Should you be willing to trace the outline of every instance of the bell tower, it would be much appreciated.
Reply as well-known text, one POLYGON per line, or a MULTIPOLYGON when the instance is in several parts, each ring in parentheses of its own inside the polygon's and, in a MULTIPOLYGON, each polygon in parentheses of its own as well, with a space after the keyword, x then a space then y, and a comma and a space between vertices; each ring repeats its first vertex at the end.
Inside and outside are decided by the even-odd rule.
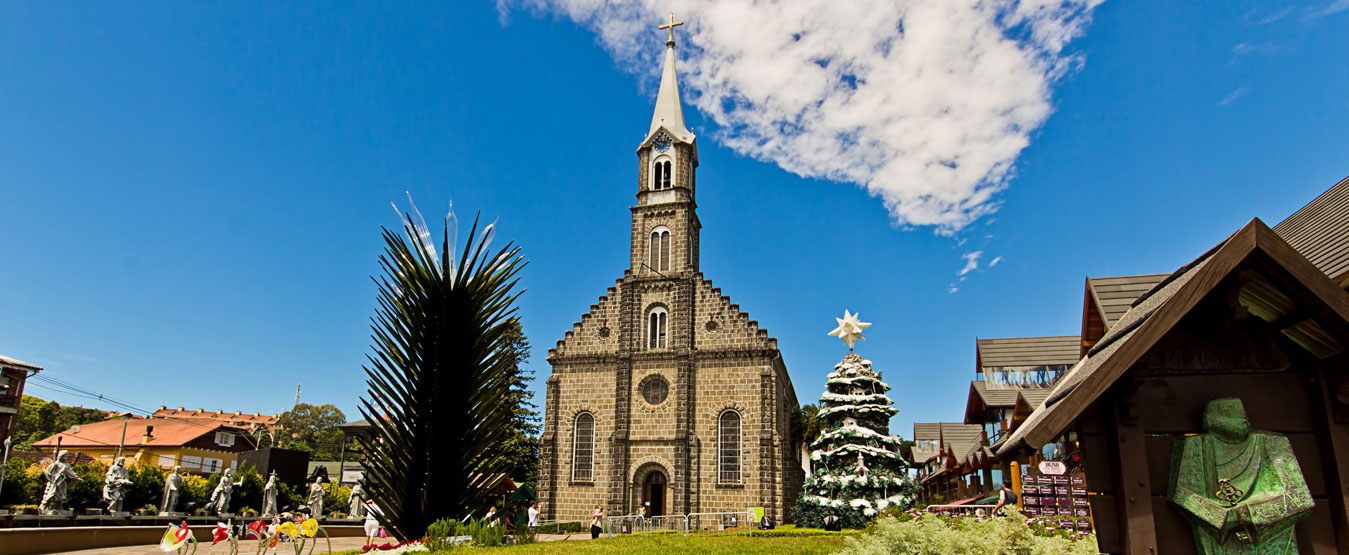
POLYGON ((695 135, 685 126, 676 71, 674 28, 684 24, 671 17, 669 23, 659 27, 670 32, 666 43, 661 81, 649 132, 636 150, 639 164, 636 203, 632 208, 631 272, 635 275, 657 277, 678 275, 699 270, 698 251, 700 223, 696 214, 695 190, 698 159, 695 135))

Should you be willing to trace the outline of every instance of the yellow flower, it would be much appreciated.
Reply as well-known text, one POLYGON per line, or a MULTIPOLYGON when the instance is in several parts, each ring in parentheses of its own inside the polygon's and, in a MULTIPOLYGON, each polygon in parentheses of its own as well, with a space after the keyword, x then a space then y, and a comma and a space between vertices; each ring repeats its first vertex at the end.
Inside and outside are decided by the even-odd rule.
POLYGON ((298 529, 295 523, 287 521, 277 525, 277 530, 279 534, 283 534, 289 537, 298 537, 298 529))
POLYGON ((317 520, 311 518, 304 521, 300 526, 300 530, 305 537, 309 537, 311 538, 315 536, 319 527, 317 520))

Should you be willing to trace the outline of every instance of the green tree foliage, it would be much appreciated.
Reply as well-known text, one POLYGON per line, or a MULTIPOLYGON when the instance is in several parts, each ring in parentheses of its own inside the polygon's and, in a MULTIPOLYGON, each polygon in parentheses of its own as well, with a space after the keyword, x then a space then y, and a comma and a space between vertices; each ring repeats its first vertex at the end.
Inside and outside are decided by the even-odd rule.
POLYGON ((793 441, 795 445, 808 445, 818 438, 823 429, 823 423, 818 415, 820 408, 812 403, 801 407, 793 417, 792 425, 793 441))
POLYGON ((967 517, 951 518, 914 512, 878 519, 868 530, 867 534, 848 539, 846 548, 840 553, 847 555, 862 555, 899 553, 921 555, 978 555, 998 553, 1036 555, 1083 555, 1099 553, 1094 535, 1070 532, 1030 522, 1013 508, 1006 517, 986 518, 967 517))
POLYGON ((34 462, 24 459, 10 458, 4 470, 4 482, 3 489, 0 493, 0 507, 5 507, 17 505, 36 505, 42 490, 42 483, 38 477, 38 470, 34 462))
POLYGON ((372 353, 366 366, 368 393, 362 400, 362 416, 371 421, 371 440, 363 443, 368 493, 383 511, 381 521, 392 534, 401 539, 421 538, 433 521, 484 511, 494 498, 483 486, 493 473, 514 471, 500 446, 514 436, 518 397, 513 395, 518 356, 513 347, 517 275, 524 262, 514 244, 495 251, 489 250, 491 227, 480 232, 476 220, 464 243, 463 253, 451 252, 448 220, 438 249, 419 216, 405 216, 403 234, 384 229, 386 249, 380 260, 383 275, 374 279, 379 287, 378 306, 372 325, 372 353))
POLYGON ((510 437, 500 445, 504 455, 512 469, 511 478, 518 482, 529 484, 536 483, 540 450, 538 438, 540 431, 540 418, 532 401, 533 393, 528 387, 533 375, 525 366, 529 359, 529 343, 523 332, 518 318, 511 318, 509 325, 510 329, 506 339, 511 357, 514 361, 510 383, 510 396, 514 409, 510 437))
POLYGON ((309 453, 312 460, 339 460, 342 446, 342 432, 336 427, 346 422, 346 416, 333 404, 316 405, 300 403, 278 416, 277 447, 299 450, 309 453))
POLYGON ((54 401, 48 401, 34 396, 24 395, 19 408, 13 450, 28 451, 33 450, 32 443, 49 437, 76 425, 98 422, 110 417, 107 411, 77 407, 65 407, 54 401))

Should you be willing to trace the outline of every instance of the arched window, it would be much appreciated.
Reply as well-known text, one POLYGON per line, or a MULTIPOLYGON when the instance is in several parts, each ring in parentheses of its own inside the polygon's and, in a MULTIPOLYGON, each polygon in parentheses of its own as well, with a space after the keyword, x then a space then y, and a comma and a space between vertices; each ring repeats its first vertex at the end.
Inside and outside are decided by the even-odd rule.
POLYGON ((572 460, 572 481, 588 482, 593 481, 594 451, 595 423, 594 417, 590 413, 584 412, 577 415, 574 422, 574 430, 572 460))
POLYGON ((741 432, 741 418, 738 412, 731 410, 726 410, 719 416, 718 449, 718 482, 724 484, 737 484, 741 482, 740 446, 741 432))
POLYGON ((672 161, 668 158, 662 157, 653 164, 653 174, 652 189, 658 191, 672 188, 673 180, 672 161))
POLYGON ((668 347, 667 337, 668 313, 666 309, 662 307, 655 307, 650 310, 648 319, 647 344, 647 349, 660 349, 668 347))
POLYGON ((668 228, 661 226, 656 228, 651 232, 649 250, 649 260, 648 264, 650 269, 661 272, 669 270, 670 260, 670 232, 668 228))

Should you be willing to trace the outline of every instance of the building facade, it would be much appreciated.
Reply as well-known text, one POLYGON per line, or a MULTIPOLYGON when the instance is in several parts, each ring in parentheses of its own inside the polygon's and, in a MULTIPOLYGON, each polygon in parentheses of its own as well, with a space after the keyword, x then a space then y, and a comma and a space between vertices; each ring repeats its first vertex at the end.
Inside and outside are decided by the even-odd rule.
POLYGON ((119 452, 130 465, 153 465, 168 469, 178 465, 186 472, 209 474, 219 473, 228 468, 237 468, 240 453, 256 449, 255 440, 246 429, 207 419, 115 417, 103 421, 80 425, 33 443, 35 449, 51 453, 59 443, 60 449, 83 455, 107 465, 114 462, 119 452))
POLYGON ((637 150, 636 203, 631 209, 630 262, 626 271, 547 355, 553 372, 547 381, 538 496, 546 519, 583 520, 599 505, 610 515, 633 514, 640 505, 648 516, 742 510, 759 506, 780 523, 797 497, 804 476, 791 432, 791 416, 800 408, 776 341, 700 272, 699 260, 700 224, 695 201, 698 154, 694 134, 685 127, 675 68, 674 38, 666 44, 661 84, 649 132, 637 150))
POLYGON ((16 432, 18 412, 21 408, 24 388, 27 378, 41 371, 40 367, 21 361, 0 355, 0 443, 10 438, 16 432))

